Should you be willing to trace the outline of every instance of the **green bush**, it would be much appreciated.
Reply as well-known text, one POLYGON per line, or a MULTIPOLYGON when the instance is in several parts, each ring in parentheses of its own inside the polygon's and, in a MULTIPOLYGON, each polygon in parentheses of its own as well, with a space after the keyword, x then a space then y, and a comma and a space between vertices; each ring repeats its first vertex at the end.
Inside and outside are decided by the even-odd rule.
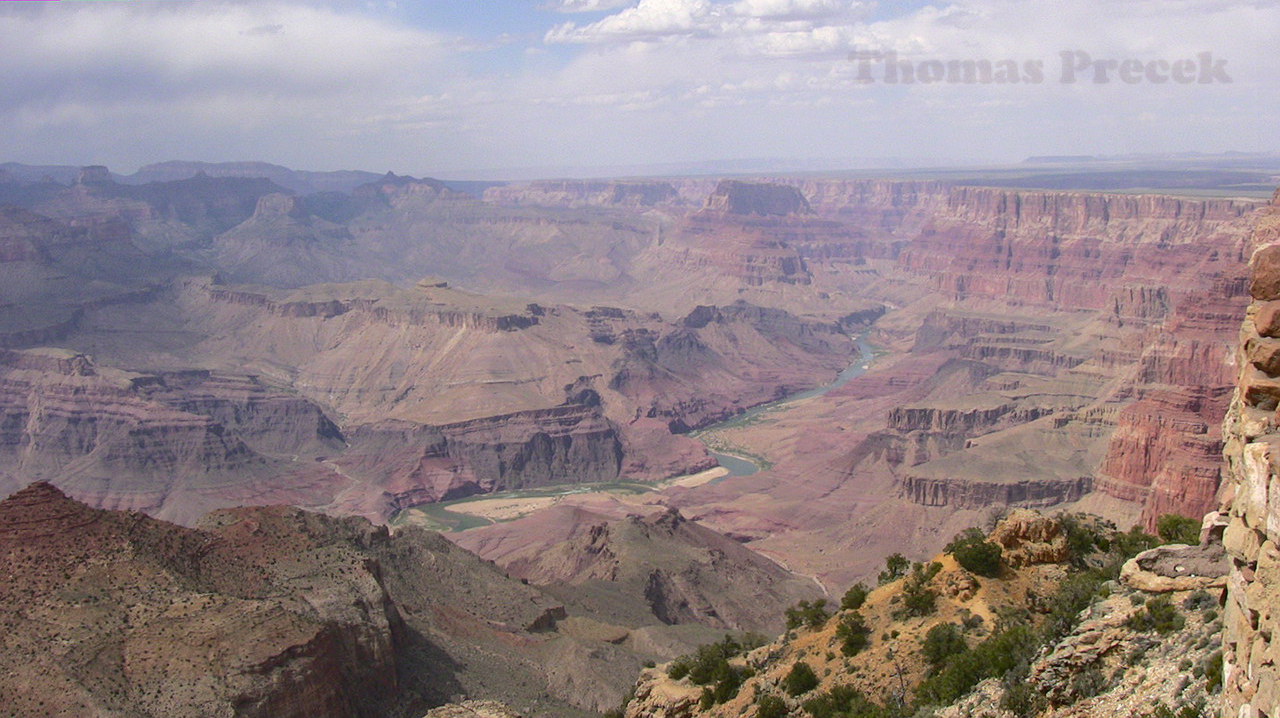
POLYGON ((789 713, 789 709, 786 703, 781 697, 773 695, 765 695, 760 698, 757 705, 756 718, 785 718, 789 713))
POLYGON ((1202 664, 1206 682, 1206 692, 1211 694, 1216 693, 1221 690, 1223 677, 1223 659, 1222 650, 1214 651, 1202 664))
POLYGON ((878 582, 882 585, 897 579, 905 575, 910 566, 910 562, 900 553, 894 553, 886 558, 886 568, 878 576, 878 582))
POLYGON ((838 622, 836 630, 836 636, 841 642, 841 651, 846 656, 854 656, 869 645, 870 629, 866 626, 863 616, 857 611, 850 614, 843 615, 838 622))
POLYGON ((813 629, 820 628, 830 616, 826 608, 826 599, 818 599, 812 602, 805 600, 800 601, 796 606, 787 609, 785 614, 787 629, 794 629, 804 626, 813 629))
POLYGON ((865 586, 861 583, 857 583, 848 589, 842 598, 841 605, 841 610, 855 610, 859 609, 864 605, 868 592, 865 586))
POLYGON ((915 564, 911 574, 903 585, 900 605, 892 614, 896 620, 902 620, 913 617, 921 617, 934 613, 937 593, 927 586, 927 582, 937 575, 941 568, 940 564, 932 563, 927 566, 920 564, 915 564))
POLYGON ((1163 634, 1182 629, 1185 625, 1185 619, 1167 596, 1158 596, 1147 601, 1144 608, 1130 617, 1125 624, 1129 628, 1141 632, 1154 631, 1163 634))
POLYGON ((999 576, 1002 564, 1002 550, 998 545, 987 540, 981 529, 969 528, 957 535, 944 549, 946 553, 953 555, 961 566, 977 575, 994 578, 999 576))
POLYGON ((865 695, 852 686, 839 685, 804 702, 802 708, 814 718, 894 718, 911 714, 878 705, 869 700, 865 695))
POLYGON ((1014 669, 1028 663, 1040 645, 1040 638, 1030 626, 1023 622, 1003 629, 969 650, 949 657, 939 671, 925 680, 917 690, 917 702, 926 705, 948 705, 967 693, 979 682, 987 678, 1004 676, 1014 669))
POLYGON ((1108 551, 1111 547, 1111 540, 1107 537, 1108 529, 1115 528, 1095 517, 1083 514, 1059 513, 1056 518, 1064 533, 1073 565, 1082 568, 1095 553, 1108 551))
POLYGON ((1160 539, 1166 543, 1178 543, 1198 546, 1201 522, 1192 518, 1176 514, 1162 514, 1157 519, 1157 533, 1160 539))
POLYGON ((1083 671, 1074 676, 1071 682, 1071 694, 1077 701, 1097 696, 1109 688, 1110 684, 1099 668, 1095 667, 1083 671))
POLYGON ((967 651, 968 647, 959 628, 953 624, 943 623, 933 627, 928 631, 921 644, 921 652, 929 664, 932 671, 936 672, 950 657, 967 651))
POLYGON ((1203 590, 1197 590, 1185 599, 1182 604, 1183 610, 1200 610, 1204 611, 1211 610, 1216 610, 1218 606, 1218 600, 1203 590))
POLYGON ((1158 703, 1154 709, 1142 715, 1142 718, 1211 718, 1214 714, 1207 710, 1204 701, 1201 699, 1192 703, 1181 703, 1176 710, 1162 702, 1158 703))
POLYGON ((1024 681, 1015 681, 1005 680, 1005 690, 1000 702, 1001 707, 1017 716, 1024 717, 1036 716, 1042 711, 1047 702, 1045 696, 1037 691, 1032 685, 1024 681))
POLYGON ((809 692, 819 685, 818 678, 810 666, 805 661, 797 661, 782 682, 783 689, 790 695, 794 697, 809 692))
MULTIPOLYGON (((736 675, 746 670, 729 664, 729 659, 760 645, 761 637, 755 634, 747 634, 741 642, 728 635, 718 642, 701 646, 693 654, 682 657, 672 662, 668 669, 668 677, 678 680, 687 676, 692 683, 699 685, 715 684, 718 691, 728 690, 719 688, 721 684, 730 685, 735 679, 740 686, 742 676, 736 675)), ((736 684, 732 688, 736 695, 736 684)))
POLYGON ((1161 544, 1158 538, 1146 533, 1135 525, 1128 532, 1116 534, 1112 540, 1113 551, 1114 557, 1122 562, 1142 552, 1161 544))

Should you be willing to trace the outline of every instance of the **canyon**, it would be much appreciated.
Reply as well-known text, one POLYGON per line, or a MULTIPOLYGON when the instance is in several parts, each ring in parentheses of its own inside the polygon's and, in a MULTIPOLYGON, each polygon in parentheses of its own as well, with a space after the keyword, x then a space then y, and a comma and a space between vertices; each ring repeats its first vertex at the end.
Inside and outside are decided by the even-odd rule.
POLYGON ((1152 523, 1162 513, 1198 514, 1210 508, 1220 477, 1218 420, 1230 395, 1232 328, 1245 299, 1249 228, 1261 201, 1002 189, 923 180, 827 179, 560 181, 491 186, 479 197, 438 181, 386 175, 349 188, 299 194, 243 166, 126 186, 103 168, 85 168, 74 182, 5 183, 4 284, 4 459, 0 476, 10 492, 30 480, 49 480, 97 506, 138 509, 186 523, 219 506, 276 500, 384 522, 409 507, 490 492, 571 483, 657 481, 706 469, 715 463, 689 435, 764 402, 827 383, 854 358, 852 334, 863 330, 884 353, 866 374, 834 391, 716 433, 772 467, 754 476, 663 491, 664 503, 834 586, 868 569, 801 548, 877 539, 865 562, 895 545, 935 546, 947 532, 999 506, 1085 506, 1123 522, 1152 523), (885 527, 881 516, 920 516, 885 527))
MULTIPOLYGON (((324 590, 359 594, 360 617, 271 601, 297 578, 269 575, 254 593, 167 557, 142 572, 159 582, 211 582, 196 593, 254 601, 284 624, 317 631, 298 645, 368 636, 341 649, 372 656, 382 679, 441 649, 469 669, 448 668, 452 689, 382 685, 326 667, 338 643, 308 657, 298 680, 324 679, 332 688, 292 687, 321 715, 353 702, 411 711, 470 695, 511 700, 537 715, 615 706, 643 660, 667 660, 725 630, 779 631, 782 608, 872 577, 890 552, 926 560, 956 533, 1012 508, 1094 512, 1123 527, 1223 508, 1222 425, 1241 372, 1237 327, 1251 296, 1248 264, 1274 210, 1265 200, 1015 189, 924 179, 775 177, 541 181, 477 187, 389 174, 304 175, 252 164, 208 167, 174 164, 127 184, 100 167, 83 168, 73 181, 0 180, 0 492, 59 529, 14 530, 10 557, 30 569, 23 542, 85 527, 112 546, 139 531, 187 548, 235 544, 234 554, 267 550, 236 543, 235 526, 272 524, 271 535, 324 557, 304 572, 356 576, 324 590), (380 568, 409 553, 484 571, 484 584, 415 609, 456 624, 414 623, 415 598, 394 594, 380 568), (540 501, 500 521, 439 537, 412 526, 415 510, 490 495, 540 501), (488 685, 463 633, 496 622, 511 629, 485 646, 519 645, 517 682, 488 685), (706 447, 751 461, 755 473, 689 481, 718 464, 706 447), (865 372, 827 391, 787 397, 828 384, 860 358, 859 341, 875 348, 865 372), (491 579, 498 595, 551 618, 487 614, 491 579), (535 666, 550 655, 582 670, 550 675, 535 666), (342 549, 321 550, 314 536, 342 535, 342 549), (413 647, 415 638, 449 634, 438 647, 413 647)), ((75 675, 66 699, 103 711, 153 693, 144 676, 126 690, 75 675)), ((260 683, 239 680, 202 687, 205 706, 277 705, 260 683)), ((149 589, 110 580, 114 607, 138 600, 149 589)), ((1248 361, 1280 369, 1259 338, 1248 361)), ((1259 379, 1249 394, 1263 404, 1280 395, 1259 379)))

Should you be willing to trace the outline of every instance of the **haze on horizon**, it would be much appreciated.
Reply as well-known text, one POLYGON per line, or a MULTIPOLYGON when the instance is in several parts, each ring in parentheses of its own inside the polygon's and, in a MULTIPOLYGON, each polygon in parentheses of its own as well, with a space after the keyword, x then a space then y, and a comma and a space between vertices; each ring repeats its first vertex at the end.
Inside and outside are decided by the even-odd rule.
POLYGON ((891 157, 922 164, 1014 162, 1033 155, 1280 150, 1280 53, 1280 0, 1139 0, 1127 2, 980 0, 880 2, 845 0, 492 0, 485 2, 230 1, 77 3, 64 2, 0 4, 0 123, 0 159, 39 164, 106 164, 123 173, 168 158, 213 161, 260 160, 307 169, 363 169, 464 178, 514 176, 540 170, 589 173, 600 168, 771 158, 797 167, 872 166, 891 157), (970 60, 1020 68, 1018 82, 894 82, 880 63, 861 68, 850 52, 895 57, 912 66, 970 60), (1100 84, 1087 68, 1065 83, 1065 51, 1115 65, 1100 84), (1164 68, 1185 60, 1197 63, 1196 82, 1176 82, 1164 68), (1039 62, 1041 79, 1022 71, 1039 62), (1125 81, 1119 68, 1136 60, 1125 81))

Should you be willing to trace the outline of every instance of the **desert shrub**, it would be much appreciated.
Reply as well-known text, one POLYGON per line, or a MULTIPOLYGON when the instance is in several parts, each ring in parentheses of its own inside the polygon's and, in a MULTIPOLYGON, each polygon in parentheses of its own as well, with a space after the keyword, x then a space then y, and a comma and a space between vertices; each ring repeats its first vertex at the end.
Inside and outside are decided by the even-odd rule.
POLYGON ((878 580, 879 584, 885 584, 904 576, 910 567, 910 563, 901 553, 894 553, 886 558, 886 567, 878 576, 878 580))
POLYGON ((932 627, 921 642, 921 652, 929 664, 932 671, 937 671, 949 657, 968 651, 968 647, 959 628, 952 623, 943 623, 932 627))
POLYGON ((872 702, 861 692, 852 686, 843 685, 834 687, 830 691, 818 695, 804 702, 802 708, 814 718, 897 718, 903 715, 903 711, 895 710, 872 702))
POLYGON ((755 671, 744 667, 730 666, 728 671, 719 677, 711 691, 714 704, 724 703, 736 697, 738 692, 745 680, 753 676, 755 671))
POLYGON ((1176 514, 1162 514, 1157 519, 1157 533, 1160 539, 1166 543, 1178 543, 1192 545, 1198 545, 1201 522, 1192 518, 1176 514))
POLYGON ((784 718, 789 714, 789 709, 786 703, 781 697, 773 695, 765 695, 760 698, 757 704, 756 718, 784 718))
POLYGON ((785 613, 787 629, 794 629, 804 626, 813 629, 821 627, 830 616, 826 608, 826 599, 818 599, 812 602, 805 600, 800 601, 797 605, 787 609, 785 613))
POLYGON ((1028 663, 1041 643, 1039 637, 1031 627, 1023 622, 1002 629, 970 650, 955 654, 946 659, 940 670, 925 680, 917 690, 917 701, 926 705, 948 705, 967 693, 980 681, 988 678, 1005 676, 1011 671, 1028 663))
POLYGON ((819 685, 818 678, 810 666, 805 661, 797 661, 782 682, 782 688, 790 695, 794 697, 809 692, 819 685))
POLYGON ((892 614, 896 620, 902 620, 907 618, 927 616, 935 611, 937 592, 927 586, 927 582, 935 576, 941 568, 940 564, 932 563, 927 566, 920 564, 915 564, 912 572, 903 586, 900 605, 892 614))
POLYGON ((729 659, 762 644, 758 642, 762 638, 756 634, 747 634, 742 641, 727 635, 719 642, 702 645, 693 654, 679 658, 672 662, 668 669, 668 677, 678 680, 687 676, 694 684, 703 685, 720 682, 734 670, 741 670, 729 665, 729 659))
POLYGON ((1093 517, 1082 514, 1059 513, 1056 518, 1063 530, 1072 563, 1078 567, 1083 567, 1093 554, 1110 550, 1111 542, 1107 535, 1110 526, 1093 517))
POLYGON ((865 602, 868 592, 865 586, 861 583, 857 583, 848 589, 843 596, 841 603, 841 609, 846 610, 856 610, 862 607, 865 602))
POLYGON ((1213 714, 1206 709, 1203 699, 1190 703, 1182 703, 1175 709, 1162 702, 1158 703, 1151 711, 1141 714, 1142 718, 1210 718, 1213 714))
POLYGON ((1185 599, 1182 604, 1183 610, 1200 610, 1204 611, 1211 610, 1216 610, 1218 606, 1218 601, 1206 591, 1202 590, 1197 590, 1185 599))
POLYGON ((1221 690, 1223 677, 1223 658, 1222 651, 1219 650, 1214 652, 1204 660, 1202 665, 1206 682, 1206 692, 1211 694, 1216 693, 1221 690))
POLYGON ((1158 596, 1146 602, 1144 609, 1131 616, 1124 624, 1130 629, 1141 632, 1154 631, 1163 634, 1183 628, 1185 624, 1185 619, 1167 596, 1158 596))
POLYGON ((869 643, 870 629, 866 626, 863 616, 857 611, 850 614, 843 615, 837 625, 836 636, 841 642, 841 651, 846 657, 855 655, 865 648, 869 643))
POLYGON ((1109 683, 1099 668, 1093 667, 1077 674, 1071 681, 1071 693, 1077 700, 1090 698, 1099 695, 1109 687, 1109 683))
POLYGON ((985 535, 977 528, 969 528, 957 535, 945 548, 945 552, 954 556, 959 564, 972 573, 988 577, 998 577, 1001 569, 1002 549, 996 544, 987 540, 985 535))
POLYGON ((1023 681, 1006 681, 1004 693, 1000 702, 1001 707, 1017 716, 1027 718, 1038 715, 1042 710, 1047 702, 1043 694, 1039 693, 1032 685, 1023 681))
POLYGON ((1101 597, 1106 582, 1113 579, 1118 572, 1118 566, 1103 569, 1095 568, 1082 570, 1067 577, 1053 594, 1047 597, 1048 616, 1044 626, 1045 641, 1056 641, 1070 633, 1079 621, 1079 614, 1097 598, 1101 597))
POLYGON ((1112 540, 1112 552, 1118 560, 1122 562, 1142 552, 1160 544, 1159 539, 1142 531, 1140 527, 1134 526, 1127 532, 1115 534, 1112 540))

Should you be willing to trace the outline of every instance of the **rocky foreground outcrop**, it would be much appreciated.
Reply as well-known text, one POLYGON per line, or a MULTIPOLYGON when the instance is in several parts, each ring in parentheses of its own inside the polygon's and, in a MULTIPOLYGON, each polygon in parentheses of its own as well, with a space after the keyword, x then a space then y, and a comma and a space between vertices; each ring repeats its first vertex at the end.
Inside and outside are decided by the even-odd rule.
POLYGON ((1239 383, 1224 425, 1227 466, 1226 479, 1218 495, 1217 523, 1225 523, 1223 540, 1233 566, 1228 578, 1224 616, 1224 715, 1252 718, 1280 715, 1280 670, 1275 659, 1278 648, 1274 638, 1280 627, 1280 528, 1280 433, 1277 429, 1276 405, 1280 399, 1280 373, 1268 357, 1280 350, 1280 328, 1275 321, 1280 293, 1280 192, 1268 214, 1260 221, 1254 234, 1260 247, 1252 258, 1251 294, 1254 300, 1241 330, 1238 353, 1239 383))
POLYGON ((429 708, 469 694, 502 699, 528 716, 587 716, 601 705, 615 704, 640 660, 607 642, 560 632, 556 625, 567 617, 563 604, 429 532, 410 528, 393 534, 362 519, 336 519, 285 507, 237 508, 210 513, 192 530, 137 514, 94 509, 68 498, 52 486, 38 482, 0 502, 0 643, 0 705, 13 716, 257 716, 272 717, 421 716, 429 708))
POLYGON ((689 520, 672 508, 619 517, 564 505, 517 521, 462 532, 455 539, 460 545, 501 566, 513 576, 550 590, 569 602, 587 607, 596 615, 607 615, 621 624, 637 627, 647 624, 698 624, 726 630, 745 630, 775 633, 783 629, 782 611, 799 600, 817 599, 823 594, 814 581, 793 574, 771 560, 718 533, 689 520))

